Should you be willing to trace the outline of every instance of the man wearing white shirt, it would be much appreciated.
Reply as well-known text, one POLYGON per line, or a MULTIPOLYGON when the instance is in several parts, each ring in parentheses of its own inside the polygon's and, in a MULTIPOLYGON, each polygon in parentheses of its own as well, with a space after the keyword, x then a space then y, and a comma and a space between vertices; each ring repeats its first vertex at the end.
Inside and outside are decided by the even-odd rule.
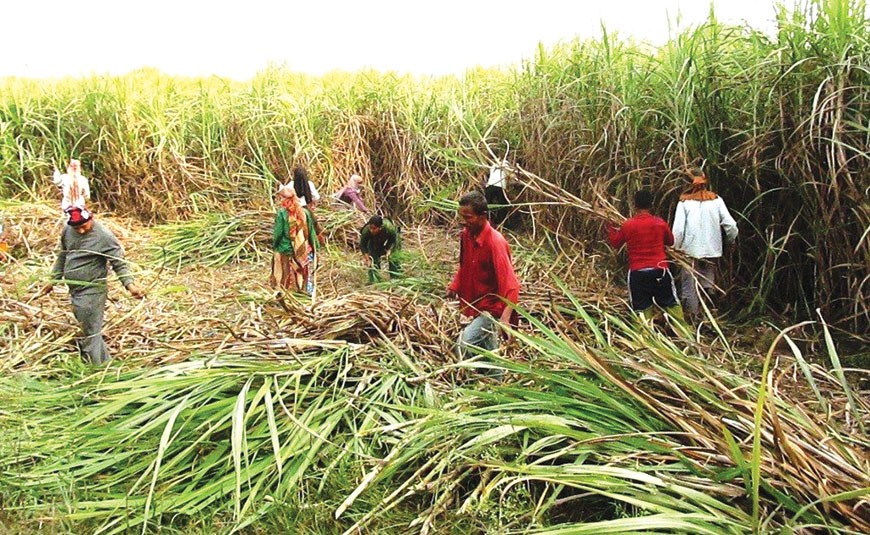
POLYGON ((65 212, 72 207, 84 209, 86 201, 90 198, 90 192, 88 180, 85 176, 81 174, 81 165, 79 160, 71 159, 68 166, 66 174, 61 174, 55 167, 53 177, 53 183, 62 189, 63 198, 61 204, 61 210, 65 212))
POLYGON ((708 179, 700 168, 692 168, 687 173, 692 182, 688 190, 682 194, 675 213, 673 227, 674 247, 686 253, 692 260, 692 270, 683 270, 680 283, 684 309, 687 317, 698 317, 700 310, 698 286, 707 290, 712 289, 715 283, 715 260, 723 256, 723 231, 727 242, 732 243, 736 240, 738 233, 736 222, 729 212, 722 198, 707 188, 708 179))
POLYGON ((484 193, 489 209, 489 218, 491 223, 497 227, 501 226, 506 218, 509 207, 509 201, 505 195, 507 162, 503 160, 493 164, 490 169, 488 179, 484 189, 484 193))

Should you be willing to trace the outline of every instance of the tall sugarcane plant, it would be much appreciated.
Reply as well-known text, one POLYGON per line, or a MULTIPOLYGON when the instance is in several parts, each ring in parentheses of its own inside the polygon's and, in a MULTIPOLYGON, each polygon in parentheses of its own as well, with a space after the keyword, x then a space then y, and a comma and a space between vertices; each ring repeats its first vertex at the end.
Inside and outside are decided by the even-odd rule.
MULTIPOLYGON (((83 160, 98 206, 161 222, 186 218, 203 211, 257 209, 268 203, 277 181, 286 182, 294 165, 305 165, 321 188, 334 192, 352 172, 366 176, 374 190, 368 202, 407 220, 430 217, 432 212, 420 208, 421 199, 452 195, 480 185, 486 168, 508 148, 508 160, 590 202, 604 194, 628 210, 627 200, 638 187, 653 187, 661 214, 669 216, 684 182, 682 171, 687 165, 704 165, 716 189, 736 214, 742 235, 728 272, 737 284, 731 301, 748 314, 787 310, 794 319, 814 319, 816 308, 853 331, 868 329, 868 212, 866 198, 868 167, 868 22, 864 0, 815 0, 774 12, 779 27, 773 37, 746 27, 724 25, 711 13, 707 23, 678 32, 657 50, 606 31, 600 40, 572 42, 537 51, 512 69, 474 69, 462 77, 419 78, 369 71, 316 78, 271 67, 245 83, 219 79, 180 79, 147 68, 124 76, 53 81, 5 80, 0 87, 0 193, 30 199, 51 195, 50 172, 73 155, 83 160)), ((526 208, 527 218, 586 240, 598 237, 601 224, 568 207, 526 208)), ((522 203, 542 200, 520 188, 514 193, 522 203)))

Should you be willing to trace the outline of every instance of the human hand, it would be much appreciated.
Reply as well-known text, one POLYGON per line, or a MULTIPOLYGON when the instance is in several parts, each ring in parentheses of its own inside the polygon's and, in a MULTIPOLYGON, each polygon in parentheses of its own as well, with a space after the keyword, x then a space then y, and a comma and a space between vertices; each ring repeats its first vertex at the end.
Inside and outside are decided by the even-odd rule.
POLYGON ((449 289, 447 289, 446 295, 447 299, 454 299, 457 297, 457 293, 453 290, 449 289))
POLYGON ((511 342, 513 338, 510 332, 511 325, 508 323, 500 320, 499 325, 501 327, 501 331, 504 343, 506 344, 511 342))
POLYGON ((513 312, 512 308, 508 306, 504 310, 500 316, 498 322, 504 337, 505 342, 509 342, 511 339, 510 329, 512 328, 511 321, 512 316, 513 312))
POLYGON ((127 287, 128 292, 134 297, 138 299, 143 299, 146 295, 144 290, 134 283, 130 283, 127 287))

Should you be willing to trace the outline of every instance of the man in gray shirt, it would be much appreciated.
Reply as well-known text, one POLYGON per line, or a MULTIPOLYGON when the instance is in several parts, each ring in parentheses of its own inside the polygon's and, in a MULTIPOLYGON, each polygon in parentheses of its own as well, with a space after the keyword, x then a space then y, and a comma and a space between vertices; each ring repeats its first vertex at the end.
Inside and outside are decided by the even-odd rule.
POLYGON ((91 213, 85 209, 75 207, 67 210, 68 218, 67 225, 62 232, 57 258, 52 271, 52 281, 45 286, 42 293, 49 294, 55 281, 64 281, 69 288, 73 314, 81 326, 82 334, 78 340, 79 350, 94 364, 101 364, 111 359, 102 336, 107 289, 108 264, 112 265, 113 270, 130 294, 141 299, 146 293, 134 283, 123 254, 122 247, 112 232, 94 220, 91 213))

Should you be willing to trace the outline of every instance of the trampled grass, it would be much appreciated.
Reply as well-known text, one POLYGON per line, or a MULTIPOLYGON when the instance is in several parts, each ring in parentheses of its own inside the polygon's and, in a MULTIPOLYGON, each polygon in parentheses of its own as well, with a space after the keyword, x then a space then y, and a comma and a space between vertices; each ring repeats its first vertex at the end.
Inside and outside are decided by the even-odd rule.
POLYGON ((687 339, 632 325, 613 312, 625 307, 590 258, 575 264, 547 259, 564 253, 512 238, 522 279, 540 278, 524 292, 525 321, 507 353, 458 361, 451 351, 458 325, 456 309, 437 295, 455 261, 455 239, 431 238, 437 228, 406 229, 410 281, 364 287, 365 269, 343 241, 358 225, 343 212, 320 214, 331 231, 320 278, 319 300, 276 300, 265 284, 267 262, 226 254, 227 263, 211 268, 193 265, 166 269, 150 255, 147 243, 174 233, 167 227, 125 232, 129 252, 151 294, 143 304, 115 294, 105 333, 117 360, 102 371, 78 363, 72 344, 73 327, 63 297, 29 301, 29 280, 47 268, 50 254, 13 265, 7 276, 2 312, 8 330, 2 353, 19 357, 4 361, 0 495, 7 517, 25 530, 127 532, 172 529, 184 532, 277 529, 304 532, 464 532, 473 531, 707 533, 771 532, 822 524, 839 533, 866 529, 867 441, 860 429, 869 413, 859 375, 824 360, 835 348, 797 356, 799 344, 789 332, 770 353, 769 366, 761 366, 765 354, 739 342, 728 352, 712 330, 687 339), (497 383, 484 376, 491 366, 506 369, 508 379, 497 383), (845 372, 858 390, 850 393, 836 375, 845 372))

